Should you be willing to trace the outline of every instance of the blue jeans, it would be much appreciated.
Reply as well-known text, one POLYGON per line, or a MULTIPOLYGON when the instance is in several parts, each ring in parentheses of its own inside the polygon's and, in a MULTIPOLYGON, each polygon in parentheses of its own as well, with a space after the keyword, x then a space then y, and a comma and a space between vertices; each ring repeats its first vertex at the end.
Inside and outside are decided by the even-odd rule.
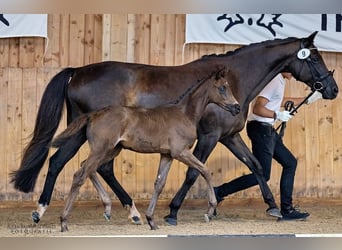
MULTIPOLYGON (((247 134, 252 143, 252 152, 261 164, 266 181, 270 180, 271 167, 273 158, 283 167, 280 182, 280 189, 281 209, 289 208, 292 204, 292 197, 295 173, 297 165, 297 160, 289 150, 283 143, 282 139, 271 125, 254 121, 247 123, 247 134)), ((258 184, 254 174, 248 174, 237 178, 227 183, 222 184, 221 186, 217 187, 217 195, 221 197, 249 188, 258 184)))

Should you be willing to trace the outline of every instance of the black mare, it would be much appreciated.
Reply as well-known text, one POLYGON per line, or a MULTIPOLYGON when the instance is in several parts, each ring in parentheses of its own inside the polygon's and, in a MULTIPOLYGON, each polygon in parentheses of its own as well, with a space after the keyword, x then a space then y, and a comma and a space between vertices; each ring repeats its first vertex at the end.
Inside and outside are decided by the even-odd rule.
MULTIPOLYGON (((244 127, 248 111, 249 104, 253 99, 274 76, 283 71, 291 72, 296 79, 305 83, 312 88, 320 84, 320 91, 325 99, 335 99, 338 93, 338 87, 333 77, 316 48, 313 42, 317 32, 313 32, 310 36, 303 38, 294 38, 278 39, 252 44, 222 55, 210 55, 180 66, 158 66, 113 62, 107 62, 92 64, 78 68, 67 68, 56 75, 48 85, 42 98, 38 113, 33 137, 26 149, 19 169, 12 174, 12 181, 17 189, 24 192, 33 192, 37 177, 46 159, 51 141, 60 121, 64 101, 66 101, 68 124, 80 114, 100 109, 109 105, 153 107, 165 104, 181 94, 193 81, 197 75, 207 74, 219 65, 225 65, 228 70, 227 79, 230 84, 234 95, 242 107, 239 115, 234 116, 213 104, 208 105, 198 127, 198 140, 193 154, 204 163, 218 142, 224 145, 256 175, 265 202, 272 208, 278 210, 273 196, 263 176, 261 166, 242 139, 239 133, 244 127), (306 47, 312 53, 306 58, 300 55, 306 47)), ((55 183, 59 173, 86 140, 84 129, 62 147, 50 158, 48 171, 43 191, 40 197, 38 209, 32 214, 34 222, 38 222, 49 205, 55 183)), ((117 181, 113 173, 113 161, 98 167, 98 172, 110 186, 125 207, 134 208, 134 202, 117 181)), ((177 224, 177 213, 187 192, 198 176, 198 172, 190 167, 187 172, 186 179, 170 205, 170 213, 165 220, 171 224, 177 224)), ((136 210, 131 219, 139 220, 140 215, 136 210)))

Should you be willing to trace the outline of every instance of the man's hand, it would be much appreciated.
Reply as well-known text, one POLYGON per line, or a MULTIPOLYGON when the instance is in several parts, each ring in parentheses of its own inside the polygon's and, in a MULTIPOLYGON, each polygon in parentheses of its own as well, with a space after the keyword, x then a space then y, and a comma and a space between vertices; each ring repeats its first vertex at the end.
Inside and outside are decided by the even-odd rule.
POLYGON ((290 113, 289 111, 277 111, 275 112, 276 116, 276 119, 283 122, 286 122, 293 117, 290 113))

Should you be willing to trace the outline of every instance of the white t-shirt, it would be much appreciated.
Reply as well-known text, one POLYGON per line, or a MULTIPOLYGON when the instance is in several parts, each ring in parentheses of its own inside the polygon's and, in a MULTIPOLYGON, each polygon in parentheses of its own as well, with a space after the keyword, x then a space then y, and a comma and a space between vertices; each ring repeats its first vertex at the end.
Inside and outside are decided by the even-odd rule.
MULTIPOLYGON (((259 94, 258 96, 260 96, 265 98, 269 100, 269 102, 264 106, 268 109, 274 111, 279 111, 284 96, 285 86, 286 82, 283 76, 279 73, 278 75, 271 80, 259 94)), ((247 120, 249 121, 254 120, 262 122, 266 122, 272 124, 272 126, 275 122, 273 118, 269 118, 263 117, 257 115, 252 112, 254 104, 255 104, 255 99, 252 104, 250 112, 247 120)))

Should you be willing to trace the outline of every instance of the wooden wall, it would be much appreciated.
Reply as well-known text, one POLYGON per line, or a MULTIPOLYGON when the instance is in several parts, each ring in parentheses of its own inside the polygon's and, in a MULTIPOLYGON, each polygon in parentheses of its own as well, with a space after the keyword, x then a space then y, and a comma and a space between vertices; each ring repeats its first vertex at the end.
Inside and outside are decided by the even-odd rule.
MULTIPOLYGON (((196 44, 186 45, 182 55, 185 36, 185 15, 129 14, 83 15, 53 14, 48 17, 48 40, 41 38, 18 38, 0 39, 0 161, 2 165, 0 169, 0 200, 37 200, 42 189, 48 166, 47 162, 40 174, 34 193, 24 194, 15 191, 9 181, 9 173, 18 168, 23 150, 30 138, 41 96, 48 81, 65 66, 79 66, 104 60, 115 60, 162 65, 178 65, 196 59, 205 54, 220 53, 237 48, 237 46, 224 45, 196 44)), ((340 95, 335 101, 321 100, 300 110, 287 126, 285 138, 285 142, 298 158, 298 167, 295 185, 295 197, 330 197, 341 198, 342 180, 342 143, 341 136, 342 116, 339 109, 342 101, 340 95)), ((136 199, 146 199, 151 197, 159 159, 158 155, 137 154, 129 151, 123 151, 115 161, 115 174, 127 191, 136 199)), ((206 163, 213 173, 215 186, 249 172, 246 166, 239 162, 225 147, 218 145, 206 163)), ((79 153, 69 162, 61 173, 55 187, 53 199, 64 199, 69 190, 73 173, 79 168, 79 163, 87 157, 88 149, 86 144, 79 153)), ((186 167, 178 162, 174 162, 161 197, 168 199, 172 197, 183 181, 186 167)), ((335 70, 335 78, 340 85, 342 81, 342 53, 322 53, 329 68, 335 70)), ((188 198, 206 198, 207 187, 201 176, 189 192, 188 198)), ((275 162, 269 183, 275 195, 279 196, 279 183, 281 168, 275 162)), ((304 85, 293 80, 286 90, 287 95, 302 96, 309 92, 304 85)), ((91 199, 98 197, 91 184, 87 182, 81 190, 80 199, 91 199)), ((237 197, 260 197, 258 186, 233 195, 237 197)), ((64 117, 58 132, 66 126, 64 117)), ((250 144, 244 130, 242 134, 248 145, 250 144)), ((52 148, 50 155, 54 152, 52 148)))

